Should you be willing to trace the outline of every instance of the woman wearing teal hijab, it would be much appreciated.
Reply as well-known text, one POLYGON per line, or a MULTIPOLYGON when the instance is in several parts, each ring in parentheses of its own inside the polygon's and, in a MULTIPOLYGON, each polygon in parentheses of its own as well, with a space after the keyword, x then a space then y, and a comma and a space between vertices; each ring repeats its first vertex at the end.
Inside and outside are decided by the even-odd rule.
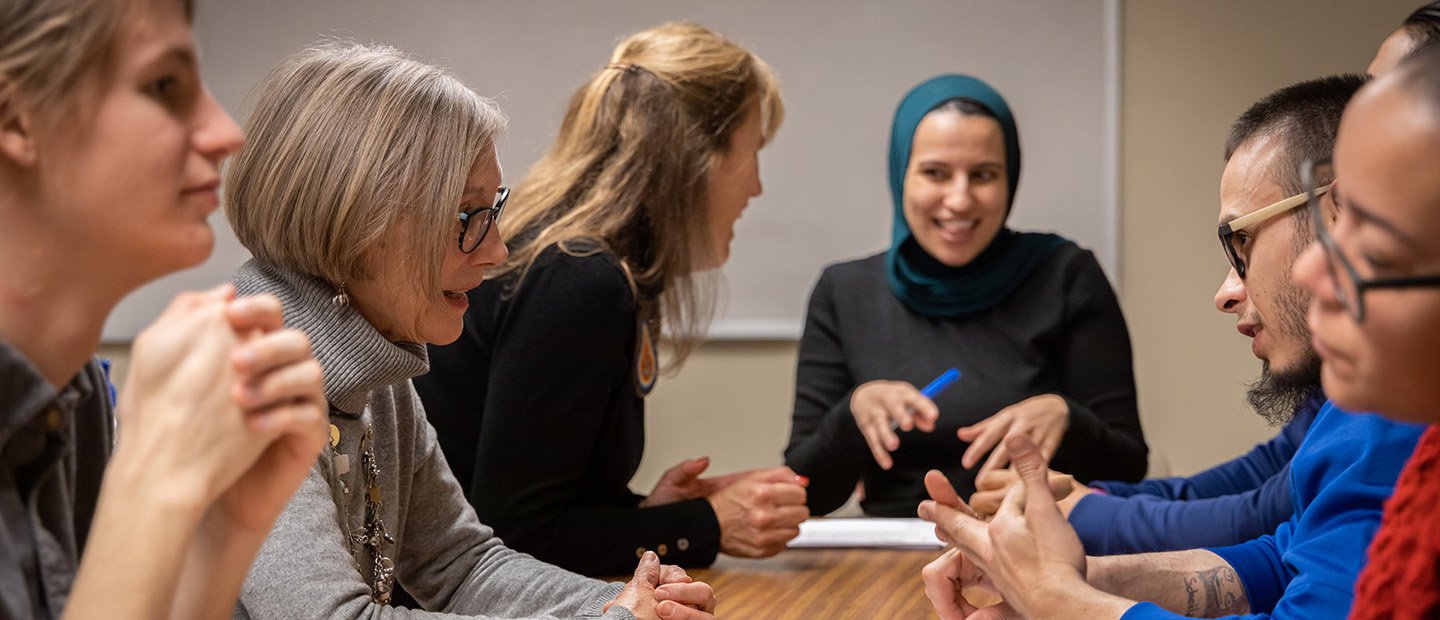
POLYGON ((1079 478, 1137 480, 1144 475, 1147 453, 1136 408, 1129 338, 1115 295, 1092 253, 1057 235, 1013 231, 1005 226, 1017 187, 1021 163, 1018 132, 1008 105, 999 93, 980 80, 964 75, 941 75, 912 88, 899 105, 892 125, 889 167, 894 222, 891 247, 880 254, 827 267, 812 293, 800 354, 792 432, 786 452, 787 466, 810 478, 809 503, 812 515, 836 509, 863 480, 865 512, 885 516, 911 516, 925 493, 922 476, 930 468, 943 470, 963 493, 973 492, 979 460, 990 453, 981 470, 1003 468, 1009 460, 1001 441, 1008 434, 1027 434, 1054 456, 1052 465, 1079 478), (959 369, 963 378, 932 401, 917 390, 951 366, 959 369))

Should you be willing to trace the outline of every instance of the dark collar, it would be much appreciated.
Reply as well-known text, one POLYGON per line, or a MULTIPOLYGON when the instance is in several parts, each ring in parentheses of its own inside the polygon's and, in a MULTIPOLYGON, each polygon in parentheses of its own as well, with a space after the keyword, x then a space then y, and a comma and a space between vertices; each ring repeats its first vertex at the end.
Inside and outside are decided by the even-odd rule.
POLYGON ((0 403, 0 447, 8 442, 17 430, 30 424, 51 405, 56 405, 63 411, 72 410, 76 403, 91 396, 96 388, 88 373, 83 369, 74 376, 68 384, 58 391, 45 380, 38 369, 18 351, 0 339, 0 403))

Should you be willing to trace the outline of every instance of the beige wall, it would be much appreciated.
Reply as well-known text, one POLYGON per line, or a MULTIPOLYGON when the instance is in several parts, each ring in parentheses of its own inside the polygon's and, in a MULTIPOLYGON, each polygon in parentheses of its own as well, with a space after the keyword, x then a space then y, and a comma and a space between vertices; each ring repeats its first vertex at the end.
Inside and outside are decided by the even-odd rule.
MULTIPOLYGON (((1287 2, 1244 0, 1132 0, 1124 3, 1122 33, 1122 300, 1134 340, 1142 417, 1161 472, 1189 473, 1239 453, 1273 432, 1251 414, 1243 403, 1243 384, 1259 370, 1244 338, 1234 331, 1233 321, 1213 310, 1212 295, 1226 267, 1214 233, 1221 148, 1228 125, 1252 100, 1288 83, 1330 72, 1363 70, 1379 41, 1417 4, 1416 0, 1296 0, 1287 2)), ((702 347, 677 377, 662 378, 650 401, 648 452, 633 487, 646 492, 662 470, 685 457, 710 454, 716 473, 779 464, 787 433, 797 347, 789 342, 715 342, 702 347)), ((123 374, 124 348, 103 352, 119 359, 123 374)))
POLYGON ((1190 472, 1237 453, 1272 432, 1243 405, 1243 385, 1259 371, 1246 339, 1234 330, 1234 319, 1213 309, 1213 293, 1228 268, 1215 235, 1222 148, 1229 123, 1257 98, 1287 84, 1328 73, 1364 70, 1380 41, 1419 3, 1415 0, 1187 1, 1133 0, 1125 3, 1123 14, 1121 149, 1123 304, 1136 346, 1136 370, 1146 437, 1168 458, 1175 472, 1190 472))
POLYGON ((647 492, 661 473, 684 458, 709 454, 713 473, 779 465, 789 430, 789 413, 793 395, 797 346, 794 342, 707 342, 686 364, 677 377, 662 377, 647 402, 647 441, 645 457, 631 487, 641 493, 647 492))

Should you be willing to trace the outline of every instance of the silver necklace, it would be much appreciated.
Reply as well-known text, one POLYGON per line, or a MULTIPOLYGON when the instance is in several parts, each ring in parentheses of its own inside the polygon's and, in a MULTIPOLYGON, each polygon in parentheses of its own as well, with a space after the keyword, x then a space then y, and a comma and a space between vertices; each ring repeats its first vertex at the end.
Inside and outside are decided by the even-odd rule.
MULTIPOLYGON (((392 596, 395 573, 395 563, 386 553, 386 548, 393 548, 395 541, 386 529, 382 515, 383 498, 378 482, 380 472, 373 448, 373 426, 367 424, 365 432, 360 442, 361 464, 365 488, 364 506, 365 512, 363 527, 357 531, 351 522, 348 508, 342 508, 351 545, 352 556, 357 556, 356 569, 364 573, 358 558, 357 546, 365 549, 372 560, 369 573, 372 600, 381 605, 389 604, 392 596)), ((342 480, 338 483, 344 494, 348 495, 349 491, 342 480)))

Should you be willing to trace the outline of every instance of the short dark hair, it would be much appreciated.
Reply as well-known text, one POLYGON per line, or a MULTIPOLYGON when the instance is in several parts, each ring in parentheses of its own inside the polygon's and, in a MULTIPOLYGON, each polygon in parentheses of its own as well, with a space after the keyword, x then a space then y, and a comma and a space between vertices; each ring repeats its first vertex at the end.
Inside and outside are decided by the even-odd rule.
POLYGON ((1421 49, 1429 46, 1440 38, 1440 0, 1436 0, 1421 6, 1411 13, 1403 22, 1401 28, 1407 32, 1414 46, 1410 53, 1413 54, 1421 49))
POLYGON ((1300 170, 1305 161, 1327 159, 1331 157, 1341 117, 1347 103, 1366 81, 1366 77, 1359 74, 1341 74, 1300 82, 1273 92, 1251 106, 1233 124, 1225 145, 1224 160, 1228 162, 1236 150, 1256 137, 1267 136, 1279 138, 1282 150, 1276 169, 1271 171, 1278 185, 1290 196, 1304 191, 1300 178, 1300 170))

